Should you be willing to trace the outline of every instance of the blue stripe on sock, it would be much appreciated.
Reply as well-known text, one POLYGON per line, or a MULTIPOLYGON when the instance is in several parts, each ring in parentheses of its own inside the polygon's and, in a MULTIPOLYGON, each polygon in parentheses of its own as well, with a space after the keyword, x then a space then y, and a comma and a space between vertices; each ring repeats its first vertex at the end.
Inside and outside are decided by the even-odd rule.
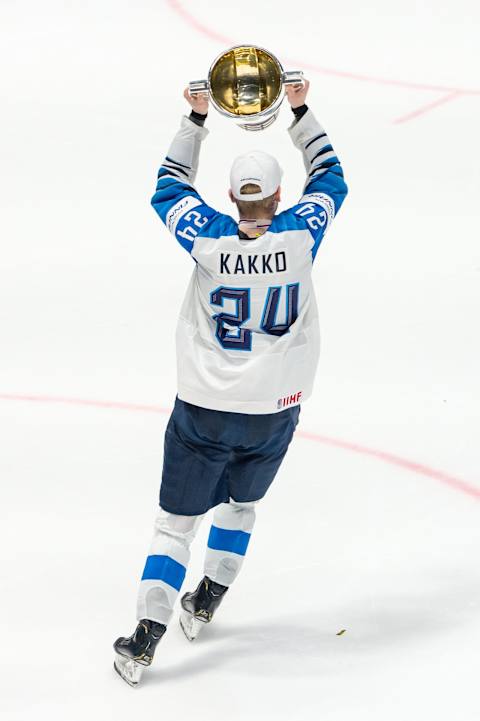
POLYGON ((163 581, 174 588, 179 591, 185 578, 186 570, 184 566, 168 556, 160 555, 152 555, 147 557, 146 563, 142 577, 142 580, 159 580, 163 581))
POLYGON ((210 531, 208 542, 208 547, 214 550, 226 551, 238 554, 244 556, 248 546, 251 534, 240 530, 230 530, 222 529, 212 525, 210 531))

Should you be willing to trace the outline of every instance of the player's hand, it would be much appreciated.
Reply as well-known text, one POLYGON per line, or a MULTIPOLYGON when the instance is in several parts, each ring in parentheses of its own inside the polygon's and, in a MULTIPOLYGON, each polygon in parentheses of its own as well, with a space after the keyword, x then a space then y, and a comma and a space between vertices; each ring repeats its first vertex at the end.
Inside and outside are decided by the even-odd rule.
POLYGON ((188 87, 184 90, 183 95, 194 111, 201 114, 207 114, 209 105, 209 97, 207 92, 191 94, 188 87))
POLYGON ((305 103, 310 83, 307 79, 304 79, 303 83, 295 84, 291 85, 289 84, 286 85, 285 89, 288 100, 292 108, 297 108, 301 106, 305 103))

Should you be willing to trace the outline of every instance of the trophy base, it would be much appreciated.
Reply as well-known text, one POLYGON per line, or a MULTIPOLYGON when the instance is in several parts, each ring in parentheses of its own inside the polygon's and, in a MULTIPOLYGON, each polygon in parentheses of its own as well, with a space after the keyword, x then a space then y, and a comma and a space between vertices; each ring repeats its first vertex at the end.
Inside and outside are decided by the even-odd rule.
POLYGON ((278 116, 278 111, 264 120, 259 122, 259 121, 247 123, 238 123, 238 119, 237 122, 239 127, 249 131, 256 131, 263 130, 271 125, 275 121, 278 116))

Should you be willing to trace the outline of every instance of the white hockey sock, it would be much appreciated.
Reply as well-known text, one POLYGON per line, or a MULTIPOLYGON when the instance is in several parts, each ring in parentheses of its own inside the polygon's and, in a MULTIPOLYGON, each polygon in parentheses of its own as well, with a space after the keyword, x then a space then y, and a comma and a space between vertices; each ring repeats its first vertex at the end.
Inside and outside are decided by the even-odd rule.
POLYGON ((203 516, 185 516, 172 514, 160 509, 155 522, 154 533, 138 593, 137 606, 137 619, 146 618, 167 625, 170 620, 175 602, 183 582, 190 557, 190 546, 197 531, 203 516))
POLYGON ((215 511, 212 525, 210 531, 205 559, 204 572, 211 580, 226 586, 231 585, 240 571, 255 521, 255 502, 237 503, 231 499, 230 503, 225 503, 218 506, 215 511))

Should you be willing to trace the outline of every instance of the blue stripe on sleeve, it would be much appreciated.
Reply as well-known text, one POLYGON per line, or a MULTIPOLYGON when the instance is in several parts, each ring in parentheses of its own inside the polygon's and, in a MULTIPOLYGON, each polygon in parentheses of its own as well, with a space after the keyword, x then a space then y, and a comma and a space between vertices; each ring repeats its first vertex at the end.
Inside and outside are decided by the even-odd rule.
MULTIPOLYGON (((183 192, 191 194, 193 189, 190 185, 186 184, 184 181, 171 175, 170 174, 168 178, 160 177, 157 184, 155 196, 160 192, 165 193, 166 189, 169 187, 177 192, 183 192)), ((155 201, 152 199, 152 203, 155 201)))
POLYGON ((141 580, 160 580, 171 586, 179 591, 185 578, 186 570, 184 566, 168 556, 160 555, 152 555, 147 557, 145 566, 141 580))
POLYGON ((162 167, 167 169, 176 173, 179 173, 184 176, 188 179, 188 174, 185 170, 180 167, 172 165, 167 165, 165 162, 162 167))
POLYGON ((170 162, 180 166, 189 170, 191 170, 191 167, 187 165, 183 164, 176 160, 174 160, 168 156, 167 155, 165 159, 170 162))
POLYGON ((325 146, 311 159, 311 163, 319 157, 331 151, 333 151, 333 148, 331 144, 325 146))
POLYGON ((328 169, 335 166, 339 164, 339 160, 336 156, 326 160, 315 166, 309 174, 309 178, 310 177, 315 174, 318 170, 328 169))
POLYGON ((212 525, 210 531, 208 542, 208 547, 214 550, 225 551, 244 556, 246 553, 250 538, 250 534, 246 532, 238 530, 230 530, 222 529, 212 525))
POLYGON ((164 166, 161 166, 158 172, 157 179, 158 180, 162 178, 163 176, 167 176, 171 178, 173 177, 175 178, 178 176, 173 175, 170 169, 168 169, 164 166))
POLYGON ((316 136, 309 141, 305 146, 305 150, 317 140, 323 137, 326 137, 326 132, 322 132, 322 133, 316 136))

